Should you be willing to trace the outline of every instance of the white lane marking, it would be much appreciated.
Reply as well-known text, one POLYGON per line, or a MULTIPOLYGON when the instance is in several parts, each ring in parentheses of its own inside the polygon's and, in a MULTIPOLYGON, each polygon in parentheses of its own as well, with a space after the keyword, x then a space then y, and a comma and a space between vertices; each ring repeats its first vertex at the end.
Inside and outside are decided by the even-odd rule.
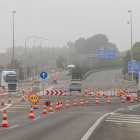
POLYGON ((24 111, 5 111, 8 112, 26 112, 24 111))
POLYGON ((67 113, 87 113, 85 114, 92 113, 103 113, 101 112, 64 112, 67 113))
POLYGON ((130 121, 137 121, 140 122, 140 120, 139 120, 140 118, 107 118, 107 120, 130 120, 130 121), (136 120, 136 119, 138 119, 136 120), (135 120, 134 119, 135 119, 135 120))
POLYGON ((100 72, 95 72, 97 73, 94 73, 87 78, 87 79, 82 82, 85 82, 86 81, 94 75, 100 72))
POLYGON ((121 123, 116 123, 119 124, 123 124, 121 123))
POLYGON ((22 108, 25 109, 23 108, 28 109, 27 107, 9 107, 12 108, 22 108))
MULTIPOLYGON (((93 125, 86 133, 82 138, 81 140, 87 140, 95 129, 102 120, 103 119, 107 116, 112 113, 114 113, 119 110, 121 110, 119 109, 116 110, 110 113, 108 113, 100 117, 93 125)), ((122 110, 122 107, 121 109, 122 110)))
POLYGON ((4 110, 11 106, 13 104, 7 104, 5 105, 9 105, 4 108, 0 109, 0 111, 4 110))
MULTIPOLYGON (((116 73, 113 75, 113 81, 112 81, 113 83, 117 83, 114 80, 115 75, 119 73, 116 73)), ((120 73, 120 72, 119 72, 120 73)))
POLYGON ((99 83, 100 83, 103 76, 101 76, 100 80, 99 78, 99 83))
POLYGON ((53 112, 48 113, 51 114, 55 112, 53 112))
POLYGON ((16 125, 12 126, 5 129, 10 129, 18 126, 20 125, 16 125))
POLYGON ((36 120, 42 117, 38 117, 32 120, 36 120))
POLYGON ((136 123, 140 124, 140 122, 135 122, 128 120, 130 121, 122 121, 110 120, 104 120, 107 121, 113 122, 117 122, 130 123, 136 123))

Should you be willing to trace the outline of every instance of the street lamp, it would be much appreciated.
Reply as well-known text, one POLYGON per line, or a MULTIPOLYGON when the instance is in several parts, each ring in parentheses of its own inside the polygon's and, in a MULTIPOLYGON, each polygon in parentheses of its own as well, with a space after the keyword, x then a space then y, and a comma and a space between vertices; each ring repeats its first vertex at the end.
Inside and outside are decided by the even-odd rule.
MULTIPOLYGON (((32 36, 28 37, 25 41, 25 67, 26 77, 26 81, 27 79, 27 65, 26 52, 26 41, 30 38, 35 37, 37 36, 32 36)), ((25 80, 25 74, 24 76, 24 82, 25 80)))
POLYGON ((13 64, 13 71, 15 69, 15 65, 14 56, 14 14, 17 12, 13 11, 12 10, 13 22, 13 54, 12 58, 13 64))
POLYGON ((41 38, 45 38, 43 37, 38 37, 40 38, 36 38, 33 43, 33 50, 34 62, 34 81, 35 79, 35 54, 34 47, 35 41, 41 38))
POLYGON ((40 43, 40 73, 41 71, 41 47, 42 49, 41 44, 44 40, 52 40, 50 39, 43 39, 40 43))
POLYGON ((132 78, 132 83, 133 81, 133 55, 132 42, 132 11, 131 10, 127 11, 130 12, 130 16, 131 20, 130 23, 131 21, 131 62, 132 68, 131 66, 132 78))

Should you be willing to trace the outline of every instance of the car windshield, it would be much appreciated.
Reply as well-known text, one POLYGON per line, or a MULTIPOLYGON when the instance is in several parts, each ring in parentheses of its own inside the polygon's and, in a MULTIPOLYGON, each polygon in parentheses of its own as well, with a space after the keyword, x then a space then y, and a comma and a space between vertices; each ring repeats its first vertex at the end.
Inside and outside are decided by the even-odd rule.
POLYGON ((67 70, 71 70, 75 68, 73 67, 67 67, 67 70))
POLYGON ((71 85, 79 85, 79 83, 71 83, 71 85))
POLYGON ((17 79, 18 81, 17 76, 6 76, 5 81, 17 81, 17 79))

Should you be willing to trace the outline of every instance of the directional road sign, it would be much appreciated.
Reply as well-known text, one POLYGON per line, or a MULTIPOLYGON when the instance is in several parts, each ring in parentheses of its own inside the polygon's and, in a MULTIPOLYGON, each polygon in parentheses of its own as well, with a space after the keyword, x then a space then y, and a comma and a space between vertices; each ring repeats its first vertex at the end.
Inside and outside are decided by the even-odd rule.
POLYGON ((46 79, 47 77, 47 73, 44 71, 43 70, 40 74, 40 76, 42 79, 46 79))
POLYGON ((110 58, 116 58, 116 50, 108 50, 107 53, 108 54, 107 57, 110 58))
POLYGON ((107 58, 107 50, 97 50, 97 57, 100 58, 107 58))
MULTIPOLYGON (((139 73, 139 62, 137 61, 135 62, 133 62, 133 73, 139 73)), ((128 73, 132 73, 132 62, 128 62, 128 73)))

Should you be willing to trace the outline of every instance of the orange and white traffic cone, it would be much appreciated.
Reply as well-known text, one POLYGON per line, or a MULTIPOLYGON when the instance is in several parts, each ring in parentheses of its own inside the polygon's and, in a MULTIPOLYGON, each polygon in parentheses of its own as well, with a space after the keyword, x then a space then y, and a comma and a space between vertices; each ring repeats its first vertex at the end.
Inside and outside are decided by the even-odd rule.
POLYGON ((3 118, 2 127, 8 127, 7 118, 6 114, 6 110, 4 110, 3 118))
POLYGON ((131 103, 133 103, 133 95, 131 98, 131 103))
POLYGON ((84 94, 82 90, 82 97, 84 97, 84 94))
POLYGON ((116 93, 114 91, 114 96, 116 96, 116 93))
POLYGON ((110 103, 110 100, 108 95, 108 98, 107 103, 110 103))
POLYGON ((67 97, 66 107, 69 107, 69 102, 67 97))
POLYGON ((79 96, 79 92, 77 92, 77 96, 79 96))
POLYGON ((49 112, 53 112, 52 106, 52 102, 50 100, 50 103, 49 112))
POLYGON ((1 104, 3 107, 4 103, 4 100, 2 95, 2 100, 1 104))
POLYGON ((105 96, 105 95, 103 91, 103 96, 105 96))
POLYGON ((107 93, 106 91, 106 96, 104 97, 108 98, 107 93))
POLYGON ((140 101, 140 95, 139 97, 139 103, 140 101))
POLYGON ((37 104, 36 102, 34 108, 34 109, 38 109, 37 104))
POLYGON ((92 97, 94 97, 94 93, 93 92, 92 97))
POLYGON ((9 98, 8 103, 11 103, 11 100, 10 95, 9 93, 9 98))
POLYGON ((98 98, 98 94, 97 96, 96 100, 96 104, 99 104, 98 98))
POLYGON ((86 104, 90 104, 88 102, 88 99, 86 99, 86 104))
POLYGON ((137 93, 136 101, 138 101, 138 95, 137 93))
POLYGON ((32 105, 31 104, 30 114, 29 118, 34 118, 33 109, 32 105))
POLYGON ((110 96, 112 96, 112 92, 111 90, 110 96))
POLYGON ((77 106, 77 103, 76 98, 75 96, 74 106, 77 106))
POLYGON ((122 96, 122 103, 125 103, 124 98, 124 96, 122 96))
POLYGON ((80 105, 83 105, 83 100, 81 96, 81 100, 80 105))
POLYGON ((59 101, 59 108, 62 108, 61 99, 59 101))
POLYGON ((22 101, 26 101, 24 99, 24 92, 22 95, 22 101))
POLYGON ((44 101, 44 105, 42 114, 47 114, 46 109, 45 103, 44 101))
POLYGON ((70 93, 70 96, 72 96, 72 90, 70 93))
POLYGON ((57 99, 56 106, 56 110, 59 110, 58 100, 57 99))

